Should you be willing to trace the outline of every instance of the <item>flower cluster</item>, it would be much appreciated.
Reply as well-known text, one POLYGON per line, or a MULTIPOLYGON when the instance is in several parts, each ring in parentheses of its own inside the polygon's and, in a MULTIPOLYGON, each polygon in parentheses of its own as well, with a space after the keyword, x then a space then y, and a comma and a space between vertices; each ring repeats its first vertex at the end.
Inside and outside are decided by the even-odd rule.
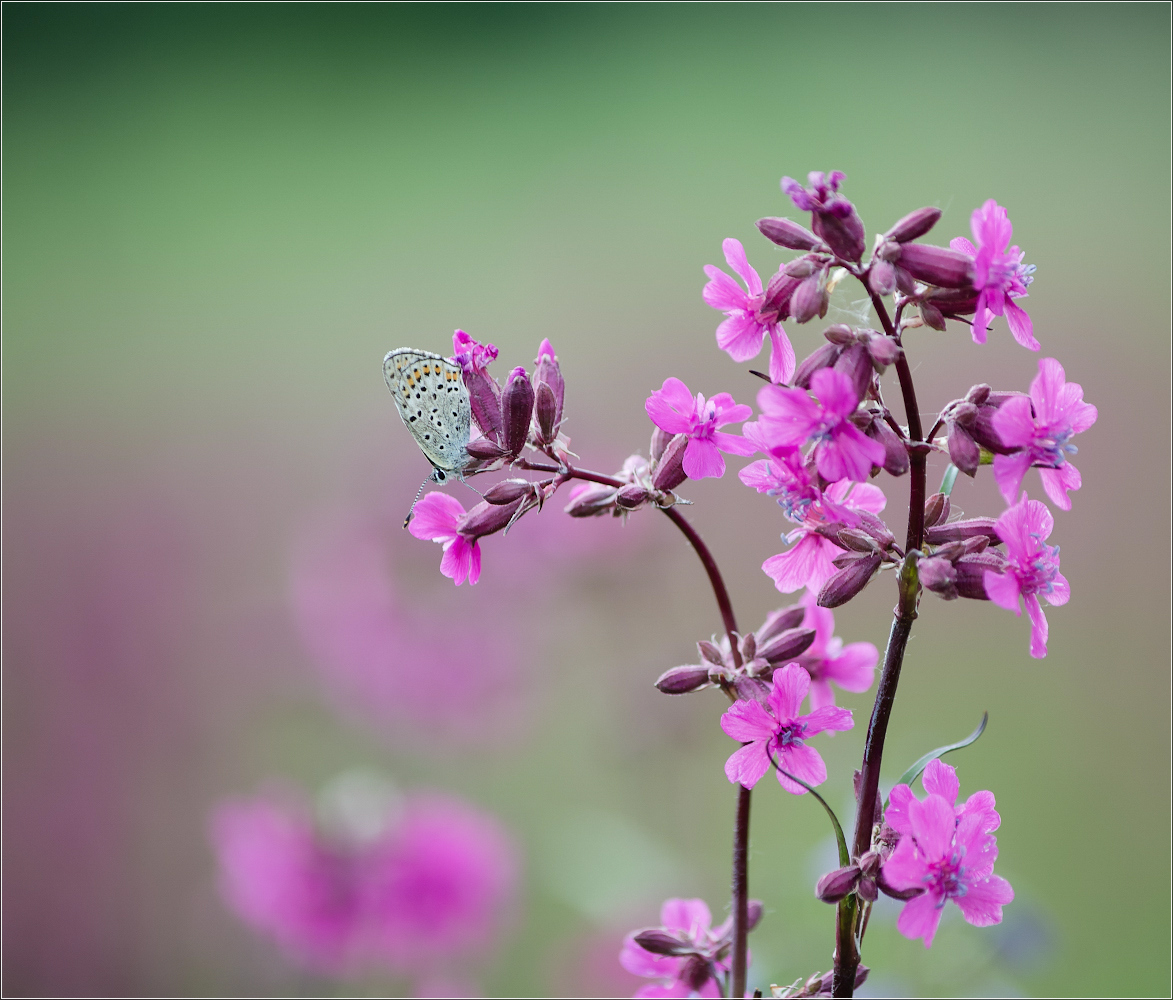
POLYGON ((295 960, 323 972, 340 976, 370 966, 413 975, 430 974, 450 961, 482 950, 492 939, 513 894, 516 881, 516 853, 509 837, 493 818, 452 797, 431 793, 410 794, 396 809, 390 807, 371 824, 329 834, 318 829, 302 803, 269 796, 225 802, 215 814, 211 833, 219 861, 221 890, 227 903, 245 922, 272 939, 295 960))

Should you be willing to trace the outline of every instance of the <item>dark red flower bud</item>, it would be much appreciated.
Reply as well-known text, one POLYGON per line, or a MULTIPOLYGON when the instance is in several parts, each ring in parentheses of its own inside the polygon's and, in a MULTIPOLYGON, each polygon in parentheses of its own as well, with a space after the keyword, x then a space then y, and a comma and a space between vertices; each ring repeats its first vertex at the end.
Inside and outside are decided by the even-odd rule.
POLYGON ((817 602, 819 606, 829 608, 838 607, 850 600, 860 592, 880 567, 882 556, 877 552, 869 554, 853 554, 842 557, 846 564, 825 583, 819 594, 817 602))
POLYGON ((927 500, 925 508, 925 527, 931 527, 946 521, 951 508, 951 502, 949 496, 943 493, 935 493, 927 500))
POLYGON ((987 384, 982 383, 972 386, 965 396, 966 401, 979 406, 985 403, 989 397, 991 392, 991 387, 987 384))
POLYGON ((764 646, 771 640, 783 632, 788 631, 801 625, 805 617, 806 609, 805 605, 794 605, 769 613, 762 627, 757 630, 756 635, 759 648, 764 646))
POLYGON ((812 216, 812 229, 831 249, 840 259, 857 262, 861 259, 866 247, 864 226, 852 203, 841 197, 830 203, 830 211, 813 211, 812 216))
POLYGON ((779 270, 772 276, 767 284, 763 301, 760 311, 763 316, 776 315, 777 319, 784 320, 790 316, 790 302, 793 294, 800 283, 800 279, 793 278, 779 270))
POLYGON ((655 687, 663 693, 674 695, 689 693, 710 684, 709 669, 702 665, 686 665, 672 668, 661 675, 655 683, 655 687))
POLYGON ((457 530, 459 534, 471 540, 486 536, 506 528, 528 510, 536 505, 536 499, 532 496, 523 496, 509 503, 503 504, 495 504, 484 501, 476 505, 457 521, 457 530))
POLYGON ((825 314, 827 299, 825 284, 825 270, 820 270, 802 281, 793 294, 790 303, 790 313, 797 323, 804 323, 818 315, 825 314))
POLYGON ((651 462, 654 463, 660 459, 665 449, 674 435, 654 425, 650 446, 651 462))
POLYGON ((909 470, 910 461, 907 449, 903 440, 882 418, 875 418, 866 432, 868 436, 880 442, 885 447, 885 456, 883 468, 893 476, 901 476, 909 470))
POLYGON ((930 544, 941 544, 952 541, 962 541, 981 535, 989 537, 992 543, 996 544, 1001 541, 995 530, 995 519, 986 517, 978 517, 950 522, 927 528, 925 532, 925 540, 930 544))
POLYGON ((877 259, 890 263, 894 263, 899 260, 901 253, 901 249, 900 244, 889 239, 883 239, 874 250, 874 255, 877 259))
POLYGON ((858 398, 862 399, 866 397, 874 375, 874 370, 870 356, 865 347, 857 343, 844 348, 835 362, 833 367, 847 376, 851 382, 858 398))
POLYGON ((926 589, 938 594, 947 600, 956 599, 959 595, 955 585, 957 576, 952 563, 948 559, 937 556, 920 559, 918 565, 918 574, 921 585, 926 589))
POLYGON ((793 385, 802 388, 809 389, 811 378, 816 371, 832 366, 837 359, 843 348, 835 343, 827 343, 818 348, 797 366, 793 379, 793 385))
POLYGON ((858 510, 856 514, 860 521, 860 527, 876 540, 881 550, 887 550, 895 542, 895 538, 884 522, 876 515, 866 510, 858 510))
POLYGON ((495 379, 483 370, 470 370, 463 373, 463 381, 468 391, 472 418, 486 438, 496 444, 502 444, 503 427, 501 405, 501 390, 495 379))
POLYGON ((938 287, 959 289, 971 287, 973 263, 968 255, 948 248, 918 243, 905 243, 902 247, 900 266, 918 280, 938 287))
POLYGON ((952 463, 962 472, 973 478, 980 463, 980 450, 973 438, 962 426, 954 422, 949 422, 947 444, 952 463))
POLYGON ((823 336, 831 343, 841 346, 845 346, 855 342, 856 338, 854 333, 850 327, 844 324, 832 324, 823 330, 823 336))
POLYGON ((526 376, 525 369, 519 366, 510 373, 502 394, 502 417, 504 428, 504 445, 510 456, 515 457, 521 454, 527 440, 534 403, 534 390, 526 376))
POLYGON ((989 599, 985 586, 985 572, 992 571, 999 574, 1005 571, 1006 561, 996 549, 965 555, 958 559, 954 567, 956 575, 956 589, 959 596, 970 599, 985 600, 989 599))
POLYGON ((809 257, 801 257, 786 264, 781 270, 786 276, 797 279, 805 279, 814 273, 818 267, 816 260, 809 257))
POLYGON ((849 551, 860 552, 875 552, 878 546, 875 539, 865 532, 855 528, 844 528, 837 532, 836 539, 843 548, 849 551))
POLYGON ((708 960, 700 955, 693 954, 685 962, 683 966, 677 973, 679 981, 687 985, 691 992, 699 992, 713 976, 713 970, 708 960))
POLYGON ((700 654, 701 658, 715 665, 724 666, 724 660, 720 648, 712 642, 707 640, 702 640, 697 642, 697 647, 700 654))
POLYGON ((902 218, 887 232, 886 237, 891 240, 902 243, 917 239, 929 232, 939 219, 941 215, 941 210, 933 207, 925 207, 912 212, 902 218))
POLYGON ((472 457, 479 460, 488 461, 500 458, 507 457, 507 452, 489 438, 485 437, 471 440, 467 446, 468 453, 472 457))
POLYGON ((615 502, 618 490, 614 487, 598 484, 592 484, 576 495, 564 509, 565 513, 573 517, 588 517, 599 516, 615 509, 615 502))
POLYGON ((495 484, 485 491, 482 498, 490 504, 499 505, 509 504, 533 492, 533 485, 527 480, 514 478, 503 480, 495 484))
POLYGON ((893 264, 885 260, 877 260, 869 269, 867 278, 869 287, 875 294, 882 296, 890 294, 896 286, 896 270, 893 264))
POLYGON ((683 434, 678 434, 669 443, 656 466, 653 476, 653 486, 656 490, 665 491, 673 490, 687 479, 682 465, 684 452, 688 443, 688 437, 683 434))
POLYGON ((865 876, 861 875, 856 887, 856 892, 860 899, 866 902, 874 902, 878 895, 877 883, 874 877, 865 876))
POLYGON ((944 315, 939 308, 928 301, 921 301, 918 306, 920 317, 924 325, 939 331, 945 331, 947 327, 944 315))
POLYGON ((789 662, 803 653, 812 645, 816 637, 816 631, 812 629, 803 629, 799 628, 784 632, 758 645, 757 656, 773 665, 789 662))
POLYGON ((748 633, 740 638, 739 649, 743 662, 748 662, 753 660, 757 654, 757 645, 754 633, 748 633))
POLYGON ((756 224, 760 232, 777 245, 790 249, 806 251, 826 249, 823 242, 804 226, 785 218, 767 217, 758 220, 756 224))
POLYGON ((617 506, 627 510, 633 510, 647 502, 651 495, 650 491, 643 487, 635 484, 629 484, 619 489, 616 499, 617 506))
POLYGON ((646 951, 654 954, 670 956, 679 956, 691 954, 695 951, 694 946, 684 942, 674 935, 660 928, 651 928, 634 934, 634 942, 646 951))
POLYGON ((818 880, 815 890, 816 897, 824 902, 835 903, 849 895, 856 887, 860 874, 860 868, 854 864, 835 870, 824 875, 818 880))
POLYGON ((865 346, 874 363, 881 371, 888 366, 896 362, 901 353, 901 349, 895 341, 885 335, 877 333, 867 338, 865 346))
POLYGON ((547 338, 541 344, 535 366, 533 381, 535 392, 535 419, 538 443, 548 445, 556 439, 562 416, 565 384, 557 358, 547 338))

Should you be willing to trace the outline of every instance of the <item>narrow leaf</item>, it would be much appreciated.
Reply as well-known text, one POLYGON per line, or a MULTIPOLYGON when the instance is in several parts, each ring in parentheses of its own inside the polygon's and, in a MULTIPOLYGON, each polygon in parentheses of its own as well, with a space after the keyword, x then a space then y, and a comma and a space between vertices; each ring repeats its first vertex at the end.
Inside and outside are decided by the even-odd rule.
POLYGON ((939 491, 946 496, 950 495, 955 483, 959 469, 951 463, 947 468, 942 480, 941 487, 939 491))
POLYGON ((779 767, 773 756, 767 748, 767 754, 771 763, 780 774, 804 788, 821 804, 831 821, 837 841, 840 864, 840 867, 846 867, 851 864, 850 857, 841 825, 835 813, 827 803, 812 786, 779 767))
POLYGON ((975 742, 983 733, 988 721, 988 712, 984 712, 982 720, 974 731, 962 741, 934 749, 916 761, 898 780, 896 784, 906 784, 911 785, 922 772, 930 761, 940 758, 946 753, 966 747, 975 742))

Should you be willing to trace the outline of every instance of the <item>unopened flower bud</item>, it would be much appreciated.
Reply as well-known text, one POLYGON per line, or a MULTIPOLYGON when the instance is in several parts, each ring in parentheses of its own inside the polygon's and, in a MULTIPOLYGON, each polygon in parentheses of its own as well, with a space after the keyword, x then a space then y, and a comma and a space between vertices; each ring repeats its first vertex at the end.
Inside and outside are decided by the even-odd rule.
POLYGON ((757 654, 757 647, 755 633, 748 633, 740 638, 739 647, 740 652, 743 662, 747 663, 755 658, 757 654))
POLYGON ((907 449, 903 441, 882 418, 875 418, 866 432, 868 436, 880 442, 885 447, 885 455, 883 467, 888 473, 894 476, 900 476, 906 473, 910 467, 910 461, 907 449))
POLYGON ((507 457, 507 452, 496 443, 487 437, 483 437, 470 440, 466 448, 470 456, 476 459, 487 461, 507 457))
POLYGON ((724 659, 720 648, 713 642, 706 640, 702 640, 697 642, 697 647, 701 657, 705 660, 713 664, 720 666, 724 665, 724 659))
POLYGON ((794 373, 793 384, 798 387, 809 389, 811 378, 816 371, 832 366, 837 359, 843 348, 835 343, 828 343, 819 347, 799 364, 794 373))
POLYGON ((494 378, 485 371, 478 369, 464 370, 462 377, 469 396, 471 415, 477 426, 488 440, 495 444, 502 444, 503 429, 501 403, 501 390, 494 378))
POLYGON ((921 320, 926 326, 939 331, 946 331, 946 323, 944 315, 938 307, 926 300, 921 302, 918 307, 921 320))
POLYGON ((951 461, 962 472, 973 478, 980 463, 980 450, 973 438, 965 428, 954 422, 949 422, 947 444, 951 461))
POLYGON ((777 610, 769 613, 763 626, 757 630, 756 635, 759 649, 781 633, 797 627, 802 624, 806 613, 806 607, 800 604, 777 610))
POLYGON ((874 552, 877 548, 877 543, 870 535, 863 531, 852 528, 844 528, 837 533, 836 538, 845 549, 856 552, 874 552))
POLYGON ((803 653, 812 645, 817 635, 814 629, 795 628, 772 637, 769 641, 760 643, 757 650, 758 657, 773 665, 789 662, 803 653))
POLYGON ((890 294, 896 286, 896 271, 894 265, 888 261, 880 259, 871 265, 867 277, 869 288, 876 294, 882 296, 890 294))
POLYGON ((790 302, 793 294, 800 283, 800 279, 794 278, 785 273, 784 269, 781 269, 772 276, 767 284, 760 312, 763 316, 775 315, 779 320, 787 319, 790 314, 790 302))
POLYGON ((763 705, 767 705, 772 689, 770 684, 763 680, 743 675, 737 677, 733 684, 734 689, 739 700, 752 701, 757 701, 763 705))
POLYGON ((804 226, 785 218, 767 217, 758 220, 756 224, 760 232, 777 245, 790 249, 806 251, 824 249, 823 241, 804 226))
POLYGON ((833 575, 823 586, 818 596, 817 602, 819 606, 829 608, 839 607, 857 595, 866 585, 879 568, 883 557, 877 552, 869 554, 861 554, 844 557, 847 561, 846 565, 833 575))
POLYGON ((863 875, 873 876, 877 874, 884 860, 883 856, 878 852, 873 850, 869 850, 856 860, 863 875))
POLYGON ((655 683, 655 687, 663 693, 674 695, 689 693, 709 684, 710 680, 708 667, 701 665, 686 665, 672 668, 661 675, 655 683))
POLYGON ((949 418, 968 430, 974 426, 978 413, 978 407, 971 403, 966 401, 962 401, 953 405, 949 418))
POLYGON ((890 263, 893 263, 899 260, 901 253, 901 249, 900 244, 889 239, 882 238, 878 242, 873 255, 879 260, 890 263))
POLYGON ((968 539, 961 543, 964 555, 972 555, 984 551, 989 545, 990 541, 988 537, 984 535, 980 535, 968 539))
POLYGON ((919 581, 924 588, 938 594, 947 600, 955 599, 959 596, 956 586, 956 574, 952 564, 948 559, 937 556, 919 559, 918 567, 919 581))
POLYGON ((954 541, 962 541, 980 535, 988 536, 993 544, 997 544, 1000 540, 995 529, 995 519, 986 517, 979 517, 948 522, 925 529, 925 541, 933 545, 954 541))
POLYGON ((669 442, 656 466, 653 478, 653 486, 656 490, 663 491, 673 490, 686 480, 687 476, 683 469, 683 456, 688 443, 688 437, 683 434, 678 434, 669 442))
POLYGON ((867 339, 866 348, 873 361, 881 370, 897 361, 901 352, 900 346, 892 339, 882 334, 875 334, 867 339))
POLYGON ((878 895, 878 888, 875 878, 861 875, 856 886, 856 892, 860 899, 866 902, 874 902, 878 895))
POLYGON ((782 268, 782 272, 791 278, 804 279, 808 277, 815 272, 817 265, 813 260, 807 257, 802 257, 788 263, 782 268))
POLYGON ((866 248, 864 226, 851 202, 843 198, 839 198, 829 204, 830 211, 814 211, 812 215, 812 229, 832 250, 841 259, 853 262, 859 262, 866 248))
POLYGON ((634 934, 634 942, 646 951, 655 954, 669 956, 680 956, 693 953, 695 949, 693 945, 684 942, 674 935, 660 928, 651 928, 634 934))
POLYGON ((967 393, 965 399, 969 402, 979 406, 985 403, 989 397, 991 392, 991 387, 987 384, 981 383, 971 387, 967 393))
POLYGON ((600 484, 590 484, 574 495, 571 500, 564 509, 565 513, 573 517, 589 517, 601 515, 615 509, 615 500, 618 492, 616 488, 600 484))
POLYGON ((892 226, 885 236, 889 239, 901 243, 917 239, 929 232, 939 219, 941 215, 941 210, 933 207, 926 207, 914 211, 905 216, 892 226))
POLYGON ((534 390, 526 376, 524 368, 519 366, 510 373, 502 394, 502 417, 504 428, 504 445, 510 456, 515 457, 521 454, 527 440, 534 403, 534 390))
POLYGON ((866 397, 874 375, 874 370, 870 356, 865 347, 857 343, 844 348, 834 364, 834 369, 839 371, 846 375, 851 382, 858 398, 862 399, 866 397))
POLYGON ((917 243, 905 243, 902 247, 900 266, 918 280, 928 284, 944 288, 962 289, 970 286, 974 261, 967 255, 949 248, 917 243))
POLYGON ((713 976, 713 970, 709 961, 699 954, 693 954, 685 960, 684 964, 676 973, 679 981, 687 986, 690 992, 699 992, 713 976))
POLYGON ((831 343, 841 346, 845 346, 854 342, 856 338, 852 328, 845 324, 832 324, 824 329, 823 336, 831 343))
POLYGON ((825 287, 825 271, 821 268, 818 272, 803 280, 793 294, 790 304, 791 316, 799 323, 804 323, 825 312, 827 295, 825 287))
POLYGON ((505 504, 495 504, 483 501, 472 508, 458 521, 457 530, 460 535, 473 540, 496 532, 506 528, 527 510, 536 505, 536 500, 531 497, 524 496, 505 504))
POLYGON ((950 497, 943 493, 935 493, 927 500, 925 508, 925 527, 931 527, 947 520, 951 507, 950 497))
POLYGON ((760 921, 763 914, 763 905, 760 900, 752 899, 747 901, 747 911, 746 928, 747 932, 753 930, 760 921))
POLYGON ((536 438, 540 444, 550 444, 556 439, 562 416, 565 384, 557 358, 548 339, 544 339, 540 347, 533 376, 533 384, 535 391, 534 413, 537 432, 536 438))
POLYGON ((482 498, 490 504, 502 505, 511 503, 533 492, 533 485, 527 480, 514 478, 503 480, 495 484, 485 491, 482 498))
POLYGON ((860 522, 859 526, 876 540, 881 550, 887 550, 895 542, 895 538, 884 522, 877 515, 865 510, 857 510, 856 514, 860 522))
POLYGON ((823 902, 835 903, 849 895, 855 888, 860 876, 860 868, 855 865, 850 865, 825 874, 818 880, 815 890, 815 896, 823 902))
POLYGON ((955 563, 956 587, 959 596, 969 599, 984 600, 989 599, 985 586, 985 572, 990 571, 1001 574, 1005 569, 1006 561, 996 549, 982 552, 964 555, 955 563))
POLYGON ((615 501, 619 507, 629 510, 633 510, 646 503, 651 495, 647 488, 634 484, 628 484, 619 490, 615 501))

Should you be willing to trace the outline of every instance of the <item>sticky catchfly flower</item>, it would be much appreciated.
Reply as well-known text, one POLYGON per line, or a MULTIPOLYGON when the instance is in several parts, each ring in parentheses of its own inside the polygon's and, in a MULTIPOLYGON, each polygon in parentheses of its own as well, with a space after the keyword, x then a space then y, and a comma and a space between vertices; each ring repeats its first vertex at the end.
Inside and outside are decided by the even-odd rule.
POLYGON ((726 317, 716 331, 717 344, 736 362, 741 363, 756 357, 760 351, 764 338, 769 337, 771 348, 769 374, 772 381, 778 383, 790 381, 795 367, 795 352, 780 322, 778 305, 767 303, 767 296, 758 273, 748 263, 741 241, 731 238, 723 241, 723 250, 728 264, 746 283, 746 291, 742 289, 733 278, 716 266, 706 265, 704 270, 709 279, 703 291, 704 301, 711 307, 723 312, 726 317))
POLYGON ((826 767, 819 753, 805 742, 811 737, 826 730, 846 731, 854 727, 851 711, 830 706, 819 708, 806 715, 800 715, 801 705, 810 687, 810 674, 796 662, 774 671, 773 684, 764 704, 756 700, 738 700, 722 715, 721 728, 729 737, 747 744, 733 753, 726 763, 725 772, 730 781, 751 789, 770 767, 772 758, 779 769, 778 779, 783 788, 794 794, 804 794, 806 790, 780 772, 786 771, 810 785, 817 785, 826 780, 826 767))
POLYGON ((1030 654, 1036 658, 1045 657, 1047 652, 1048 624, 1038 599, 1041 595, 1053 606, 1064 605, 1070 598, 1070 586, 1060 571, 1059 547, 1045 544, 1053 528, 1053 518, 1046 505, 1039 501, 1030 500, 1024 492, 1019 503, 1007 509, 996 521, 994 530, 1005 544, 1008 563, 1004 573, 986 571, 984 577, 986 593, 995 604, 1021 615, 1019 597, 1023 599, 1032 624, 1030 654))
POLYGON ((465 515, 464 508, 454 497, 435 491, 427 494, 415 505, 414 516, 409 525, 410 532, 416 538, 435 541, 443 546, 441 572, 459 586, 467 580, 472 586, 478 582, 481 569, 481 556, 479 544, 475 539, 470 540, 459 533, 460 524, 465 515))
POLYGON ((683 471, 690 478, 722 477, 726 468, 721 452, 743 456, 752 455, 756 449, 753 444, 740 435, 722 432, 716 428, 745 420, 753 413, 749 406, 736 403, 729 393, 720 393, 708 400, 699 392, 694 399, 685 383, 671 376, 664 381, 662 388, 653 392, 645 403, 646 412, 655 425, 670 434, 685 434, 689 439, 683 457, 683 471))
POLYGON ((1012 503, 1019 491, 1027 469, 1032 465, 1037 466, 1047 495, 1060 509, 1071 510, 1068 490, 1078 490, 1081 485, 1080 473, 1066 456, 1077 453, 1077 447, 1069 442, 1073 436, 1086 430, 1094 424, 1098 415, 1096 406, 1083 402, 1083 390, 1079 384, 1066 382, 1064 369, 1056 359, 1044 358, 1039 361, 1039 373, 1031 382, 1029 396, 1011 396, 995 413, 992 420, 994 429, 1005 446, 1022 450, 1008 454, 994 455, 994 475, 1006 503, 1012 503))

